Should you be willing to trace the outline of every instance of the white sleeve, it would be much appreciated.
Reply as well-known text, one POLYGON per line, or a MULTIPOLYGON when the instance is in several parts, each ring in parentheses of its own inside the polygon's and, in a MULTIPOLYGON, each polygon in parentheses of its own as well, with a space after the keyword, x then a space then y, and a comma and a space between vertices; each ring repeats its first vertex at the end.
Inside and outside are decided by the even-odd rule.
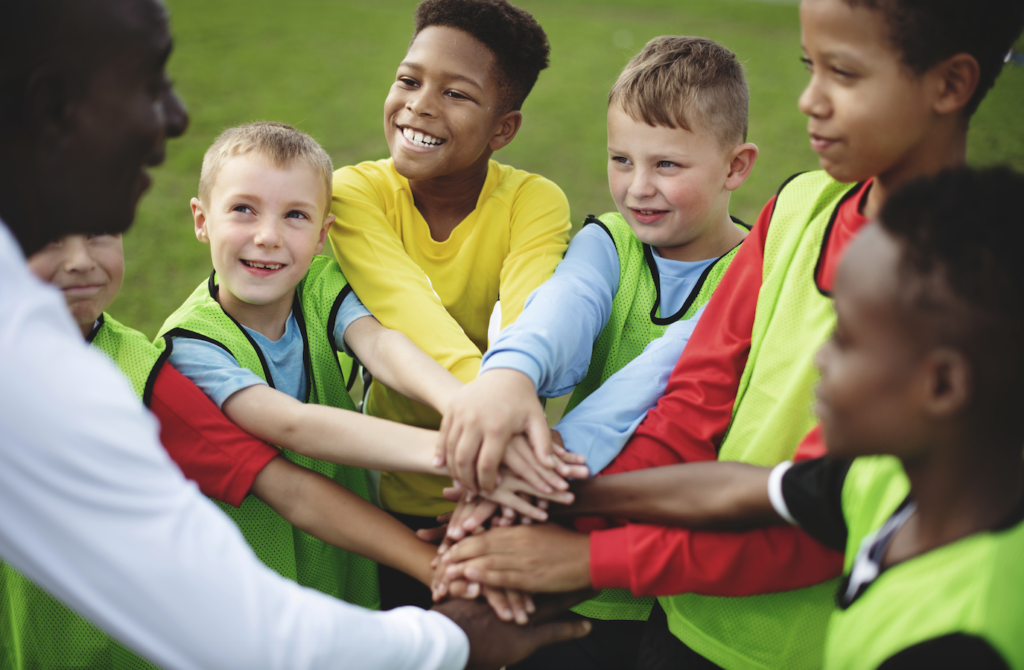
POLYGON ((157 426, 111 363, 88 349, 68 314, 60 294, 31 278, 8 230, 0 226, 0 444, 0 557, 117 639, 160 666, 170 668, 318 669, 323 668, 463 668, 468 655, 468 641, 458 626, 441 614, 410 608, 372 613, 299 586, 266 569, 255 557, 232 522, 185 480, 158 442, 157 426))

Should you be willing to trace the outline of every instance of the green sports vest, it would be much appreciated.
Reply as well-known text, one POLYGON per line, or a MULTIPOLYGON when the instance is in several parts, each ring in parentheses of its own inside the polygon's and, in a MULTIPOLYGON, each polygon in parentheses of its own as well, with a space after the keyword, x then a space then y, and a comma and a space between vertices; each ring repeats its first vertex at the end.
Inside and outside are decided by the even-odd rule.
MULTIPOLYGON (((7 564, 0 562, 0 668, 7 670, 47 670, 61 668, 87 668, 93 670, 147 670, 155 668, 44 591, 7 564)), ((130 381, 137 395, 149 406, 156 377, 162 367, 165 357, 144 335, 119 323, 104 313, 90 337, 92 345, 109 356, 130 381)))
MULTIPOLYGON (((315 588, 327 594, 367 608, 380 608, 376 564, 368 559, 341 550, 295 528, 259 499, 249 494, 238 509, 222 503, 217 503, 237 524, 258 557, 271 568, 302 585, 315 588)), ((304 360, 309 386, 306 402, 331 406, 354 411, 354 405, 347 391, 343 368, 347 364, 335 348, 332 328, 342 301, 350 289, 337 263, 325 256, 316 256, 303 280, 297 285, 293 309, 304 343, 304 360)), ((218 345, 230 353, 240 365, 258 375, 273 388, 274 384, 260 349, 241 325, 222 309, 216 299, 219 286, 213 272, 208 281, 200 285, 178 310, 169 317, 158 334, 157 346, 170 350, 176 337, 196 338, 218 345)), ((369 500, 369 482, 366 470, 320 461, 283 449, 284 455, 294 463, 321 473, 364 498, 369 500)))
MULTIPOLYGON (((835 609, 830 620, 825 651, 825 667, 831 669, 874 669, 895 653, 921 642, 953 633, 963 633, 982 638, 998 651, 1012 668, 1024 668, 1024 569, 1020 566, 1024 553, 1024 521, 1007 529, 975 534, 885 569, 846 610, 835 609)), ((903 502, 909 491, 909 483, 898 458, 884 456, 856 459, 845 479, 841 501, 849 533, 844 570, 848 574, 861 542, 878 530, 903 502)))
MULTIPOLYGON (((830 297, 819 290, 816 281, 819 260, 842 202, 858 191, 858 186, 836 182, 821 170, 791 177, 778 192, 765 245, 762 279, 756 310, 748 359, 739 384, 730 426, 719 449, 719 459, 770 466, 792 457, 798 443, 817 422, 812 413, 813 388, 819 376, 813 364, 813 353, 827 340, 836 322, 830 297)), ((667 614, 670 630, 690 648, 728 670, 751 668, 819 668, 822 663, 825 633, 836 584, 834 580, 813 587, 769 595, 737 598, 712 597, 693 594, 658 598, 667 614)))
MULTIPOLYGON (((660 278, 652 247, 641 242, 618 211, 597 218, 588 217, 584 225, 593 224, 601 226, 610 236, 618 253, 620 273, 619 285, 608 322, 595 343, 588 373, 576 387, 564 412, 569 412, 600 386, 611 376, 639 355, 650 342, 662 336, 670 324, 692 317, 710 298, 737 251, 738 245, 707 267, 679 310, 674 314, 662 317, 660 311, 660 278)), ((595 598, 573 608, 574 612, 592 618, 604 620, 646 620, 651 612, 654 597, 634 598, 627 589, 606 589, 595 598)), ((746 232, 749 227, 734 219, 746 232)))

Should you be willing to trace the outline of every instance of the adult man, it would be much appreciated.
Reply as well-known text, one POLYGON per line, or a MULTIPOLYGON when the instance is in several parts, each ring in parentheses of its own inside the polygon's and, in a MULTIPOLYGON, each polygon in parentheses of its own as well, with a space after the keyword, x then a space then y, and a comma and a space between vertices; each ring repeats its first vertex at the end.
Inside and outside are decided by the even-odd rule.
POLYGON ((155 424, 111 365, 86 349, 58 294, 30 277, 23 259, 57 237, 72 233, 121 232, 130 226, 138 199, 150 182, 144 168, 162 162, 166 137, 178 137, 187 127, 188 116, 163 71, 171 46, 164 8, 153 0, 0 0, 0 380, 0 461, 0 557, 118 639, 165 668, 324 668, 328 667, 453 668, 496 667, 526 655, 540 644, 583 634, 584 628, 562 624, 523 629, 499 623, 484 604, 454 601, 430 612, 409 608, 386 613, 367 612, 289 583, 259 564, 233 526, 181 476, 158 444, 155 424))

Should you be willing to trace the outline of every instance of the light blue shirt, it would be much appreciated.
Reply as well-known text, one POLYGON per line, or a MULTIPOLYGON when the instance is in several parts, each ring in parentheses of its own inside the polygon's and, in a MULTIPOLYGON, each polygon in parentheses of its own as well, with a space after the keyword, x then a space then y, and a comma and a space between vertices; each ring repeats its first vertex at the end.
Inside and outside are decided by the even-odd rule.
MULTIPOLYGON (((619 260, 613 240, 599 225, 586 225, 574 238, 552 277, 531 294, 518 321, 503 330, 483 359, 481 373, 494 368, 514 368, 530 377, 542 397, 556 397, 568 393, 584 378, 589 367, 594 343, 609 320, 619 281, 619 260)), ((615 458, 644 417, 664 393, 668 378, 703 310, 699 311, 693 318, 670 325, 663 336, 648 345, 643 353, 614 375, 556 425, 569 451, 585 455, 592 474, 598 472, 615 458)), ((661 289, 661 315, 674 314, 681 308, 706 268, 717 259, 688 262, 665 259, 654 253, 661 289)))
MULTIPOLYGON (((261 377, 246 368, 241 367, 235 358, 220 346, 206 341, 193 338, 176 337, 169 360, 170 364, 194 383, 220 407, 234 393, 254 385, 266 383, 261 377)), ((304 343, 295 314, 289 314, 283 336, 275 341, 253 330, 243 326, 262 351, 276 389, 304 402, 308 394, 308 379, 304 364, 304 343)), ((344 333, 355 320, 371 315, 352 290, 343 300, 333 326, 333 335, 338 349, 352 355, 345 345, 344 333)))

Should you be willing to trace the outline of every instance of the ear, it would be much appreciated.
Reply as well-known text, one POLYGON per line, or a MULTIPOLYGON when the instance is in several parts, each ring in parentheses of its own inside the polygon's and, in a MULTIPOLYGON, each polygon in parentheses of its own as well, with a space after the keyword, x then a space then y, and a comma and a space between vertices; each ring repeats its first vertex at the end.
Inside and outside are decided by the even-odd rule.
POLYGON ((497 120, 497 127, 488 144, 491 151, 497 151, 510 143, 514 138, 521 126, 522 122, 522 113, 517 110, 513 110, 506 113, 497 120))
POLYGON ((318 242, 315 250, 315 254, 318 255, 322 253, 326 242, 328 233, 335 221, 335 215, 330 214, 325 220, 321 229, 318 242))
POLYGON ((729 168, 729 172, 726 179, 725 188, 730 191, 733 191, 743 184, 750 174, 759 154, 757 146, 752 143, 743 143, 733 148, 730 152, 731 158, 729 168))
POLYGON ((190 205, 195 225, 195 235, 199 241, 208 244, 210 243, 207 227, 207 218, 203 210, 203 203, 197 198, 193 197, 190 201, 190 205))
POLYGON ((33 130, 46 146, 56 147, 72 130, 75 110, 65 78, 53 69, 43 68, 35 71, 31 74, 27 83, 24 104, 24 115, 27 126, 33 130))
POLYGON ((965 410, 969 404, 972 396, 973 374, 970 362, 960 351, 947 347, 940 347, 929 353, 924 362, 925 368, 925 383, 923 391, 923 409, 930 416, 936 419, 945 419, 965 410))
POLYGON ((959 53, 933 66, 930 71, 934 76, 937 89, 937 95, 933 104, 934 110, 940 114, 949 114, 957 112, 967 105, 976 90, 980 77, 980 67, 974 57, 965 53, 959 53))

